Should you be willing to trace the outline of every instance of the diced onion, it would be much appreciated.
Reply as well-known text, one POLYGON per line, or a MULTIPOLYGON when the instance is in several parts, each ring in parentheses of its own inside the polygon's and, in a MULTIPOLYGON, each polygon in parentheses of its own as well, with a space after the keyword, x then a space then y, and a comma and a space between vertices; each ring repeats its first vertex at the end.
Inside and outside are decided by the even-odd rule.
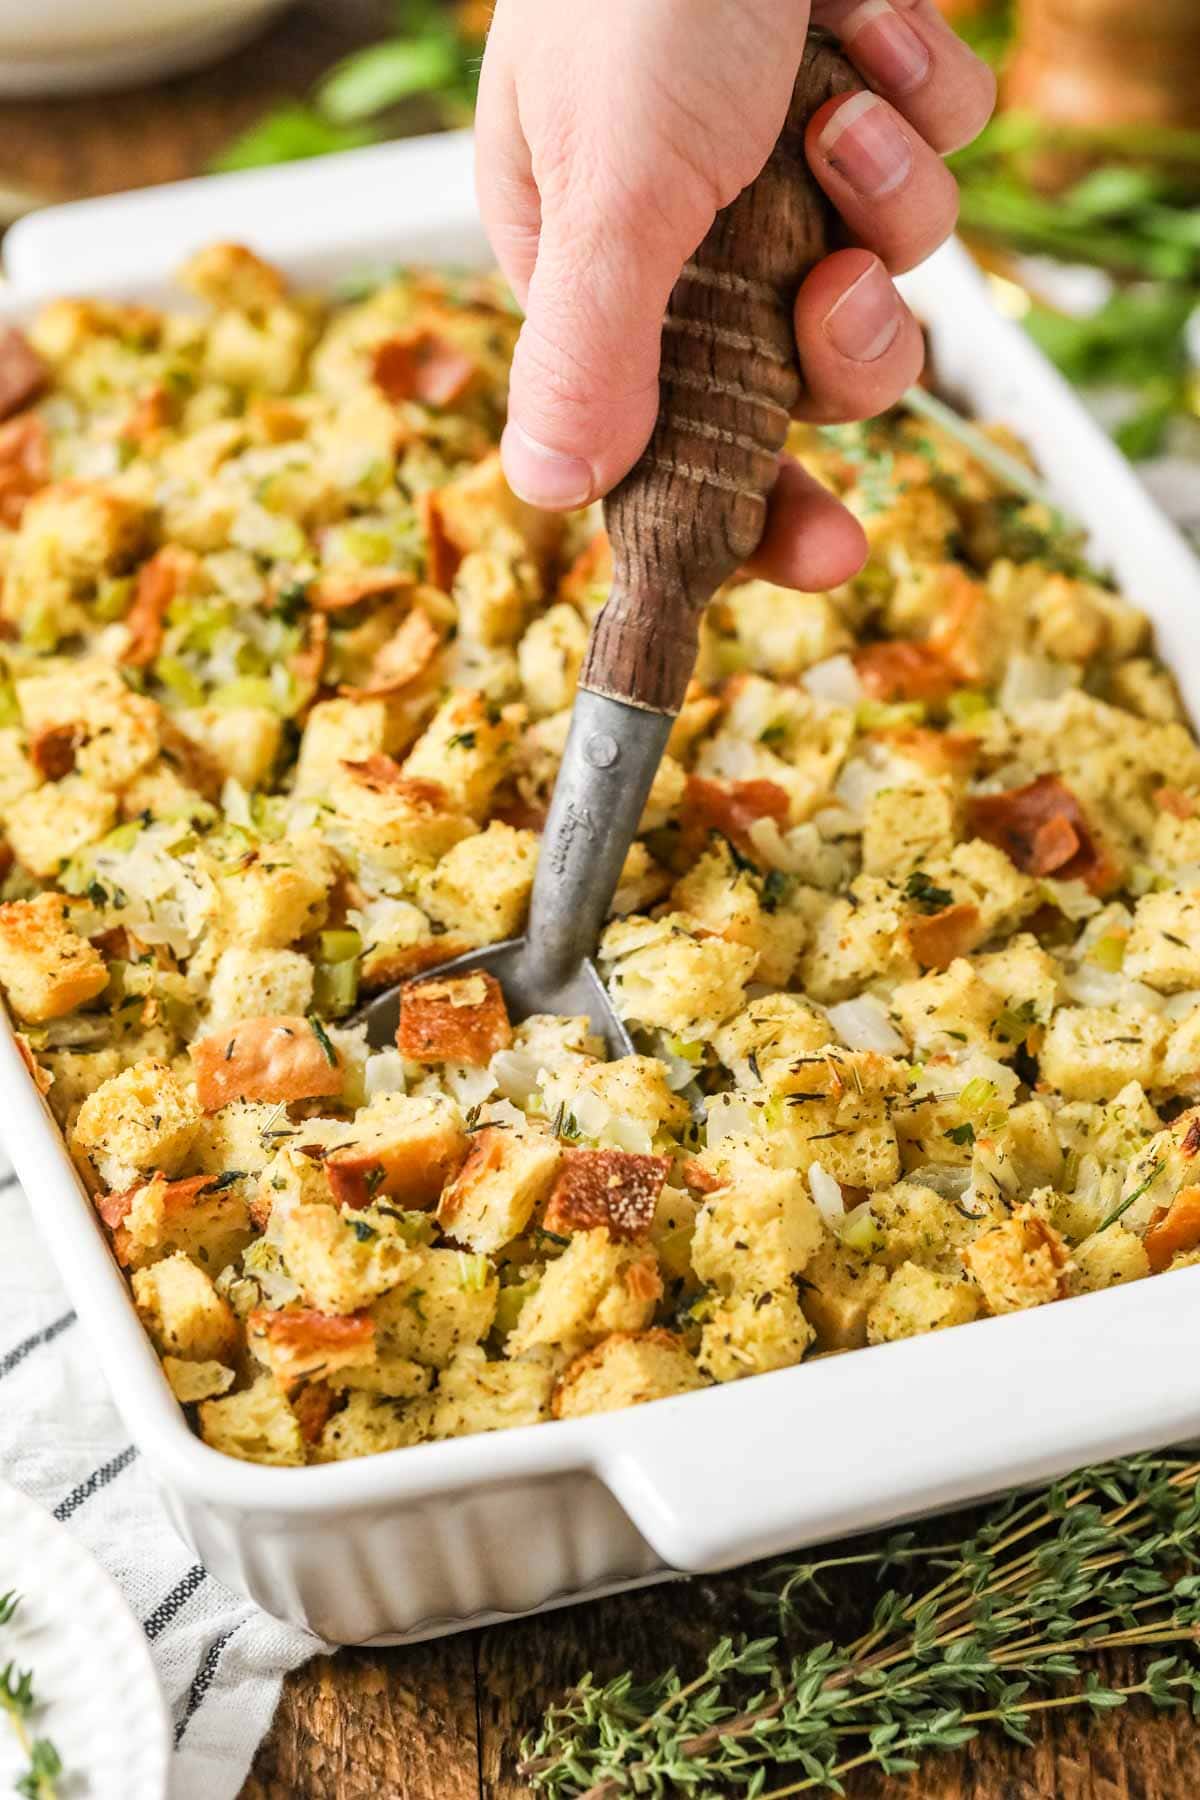
POLYGON ((808 1182, 812 1197, 826 1225, 832 1230, 837 1230, 844 1216, 845 1210, 843 1195, 838 1182, 817 1162, 813 1162, 808 1168, 808 1182))
POLYGON ((1086 961, 1065 976, 1063 986, 1066 996, 1077 1005, 1092 1007, 1138 1007, 1151 1012, 1162 1012, 1165 1004, 1163 996, 1148 986, 1118 972, 1107 971, 1086 961))
POLYGON ((398 1049, 390 1048, 367 1057, 364 1072, 364 1089, 368 1102, 379 1095, 387 1093, 404 1093, 406 1086, 403 1058, 398 1049))
POLYGON ((814 699, 827 702, 835 706, 851 708, 856 707, 864 697, 864 690, 851 658, 845 654, 838 654, 813 665, 801 676, 801 684, 814 699))
POLYGON ((856 756, 849 759, 844 765, 834 786, 834 793, 848 813, 860 824, 872 799, 885 788, 896 785, 896 772, 889 762, 876 767, 864 756, 856 756))
POLYGON ((1170 996, 1166 1001, 1163 1009, 1166 1016, 1174 1022, 1187 1017, 1195 1009, 1200 1006, 1200 990, 1191 990, 1170 996))
POLYGON ((827 1017, 844 1044, 852 1050, 876 1051, 885 1054, 902 1055, 907 1054, 907 1044, 892 1024, 882 1003, 875 996, 865 995, 826 1008, 827 1017))
POLYGON ((490 1072, 495 1085, 506 1099, 521 1107, 526 1105, 540 1084, 540 1065, 538 1059, 524 1051, 507 1049, 498 1051, 494 1054, 489 1065, 490 1072))
POLYGON ((956 1165, 938 1163, 920 1166, 907 1175, 906 1180, 913 1184, 927 1187, 947 1199, 956 1200, 965 1196, 971 1184, 971 1171, 968 1165, 956 1165))
POLYGON ((461 1107, 467 1110, 484 1102, 495 1090, 496 1084, 490 1069, 464 1065, 445 1064, 443 1072, 443 1083, 461 1107))
POLYGON ((1048 902, 1070 920, 1077 921, 1093 916, 1102 909, 1102 903, 1087 887, 1082 880, 1057 880, 1045 877, 1040 884, 1041 892, 1048 902))
POLYGON ((1074 667, 1051 659, 1022 652, 1016 652, 1009 656, 997 699, 1002 710, 1011 711, 1036 702, 1055 700, 1078 683, 1078 672, 1074 667))

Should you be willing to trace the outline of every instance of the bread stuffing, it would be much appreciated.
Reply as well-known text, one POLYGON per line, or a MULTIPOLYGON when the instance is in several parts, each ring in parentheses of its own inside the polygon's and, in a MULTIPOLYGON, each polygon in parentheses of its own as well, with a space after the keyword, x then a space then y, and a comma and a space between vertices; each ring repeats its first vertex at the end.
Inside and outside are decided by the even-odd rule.
POLYGON ((38 374, 0 431, 0 988, 171 1387, 202 1439, 233 1457, 294 1468, 686 1396, 710 1386, 1165 1274, 1200 1261, 1200 753, 1140 614, 1047 508, 1007 491, 941 429, 898 412, 864 425, 793 427, 791 449, 862 521, 872 550, 859 577, 820 596, 735 578, 708 609, 696 670, 596 955, 637 1054, 609 1062, 585 1018, 512 1016, 492 977, 438 972, 452 956, 522 931, 581 659, 611 568, 598 512, 543 516, 506 489, 497 451, 518 317, 495 279, 406 272, 337 302, 298 293, 249 250, 219 244, 182 271, 190 299, 171 311, 72 300, 45 307, 21 340, 38 374), (404 983, 395 1043, 370 1048, 354 1014, 361 998, 404 983))

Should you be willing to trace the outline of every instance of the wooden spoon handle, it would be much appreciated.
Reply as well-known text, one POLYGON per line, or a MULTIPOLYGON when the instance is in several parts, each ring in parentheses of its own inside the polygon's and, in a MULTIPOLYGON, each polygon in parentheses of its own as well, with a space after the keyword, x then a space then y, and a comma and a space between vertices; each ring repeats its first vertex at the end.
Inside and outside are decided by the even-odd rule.
POLYGON ((793 325, 794 297, 803 278, 829 248, 832 208, 809 170, 803 145, 806 125, 824 100, 862 85, 829 38, 814 32, 809 39, 783 130, 762 172, 717 218, 675 286, 664 322, 658 420, 645 452, 605 502, 605 519, 614 555, 614 587, 594 628, 581 675, 581 687, 668 715, 678 710, 694 667, 701 613, 717 588, 753 554, 760 541, 790 414, 802 388, 793 325))

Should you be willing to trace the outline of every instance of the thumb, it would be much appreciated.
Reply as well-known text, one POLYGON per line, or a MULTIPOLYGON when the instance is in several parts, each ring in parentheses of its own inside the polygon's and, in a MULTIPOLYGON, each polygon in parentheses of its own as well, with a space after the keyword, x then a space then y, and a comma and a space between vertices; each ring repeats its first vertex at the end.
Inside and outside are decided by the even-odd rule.
POLYGON ((543 212, 537 256, 510 379, 508 422, 502 440, 503 465, 511 488, 527 501, 553 511, 579 506, 607 492, 631 467, 646 444, 656 419, 662 321, 669 295, 686 258, 710 222, 705 217, 655 233, 630 225, 626 206, 605 213, 599 202, 574 191, 570 207, 560 203, 543 212))

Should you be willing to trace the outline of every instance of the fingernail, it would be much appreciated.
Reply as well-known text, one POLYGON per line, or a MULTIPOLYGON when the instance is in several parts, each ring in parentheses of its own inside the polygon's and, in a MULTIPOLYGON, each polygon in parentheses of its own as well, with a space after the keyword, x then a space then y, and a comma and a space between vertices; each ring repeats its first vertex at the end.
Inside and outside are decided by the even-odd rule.
POLYGON ((907 179, 912 167, 911 147, 893 112, 875 93, 864 91, 855 94, 838 108, 819 135, 818 144, 833 169, 863 198, 877 199, 893 191, 907 179))
POLYGON ((931 57, 920 36, 892 7, 889 0, 864 0, 846 19, 840 34, 845 45, 853 47, 855 60, 877 87, 897 96, 908 95, 925 81, 931 69, 931 57))
POLYGON ((556 510, 582 505, 588 502, 594 490, 594 477, 590 465, 582 458, 557 452, 533 439, 515 421, 509 420, 505 427, 501 445, 504 471, 510 486, 519 497, 530 504, 556 510))
POLYGON ((864 363, 871 362, 883 355, 895 340, 902 324, 902 307, 892 283, 881 263, 875 261, 834 304, 824 321, 824 328, 835 349, 849 359, 864 363))

